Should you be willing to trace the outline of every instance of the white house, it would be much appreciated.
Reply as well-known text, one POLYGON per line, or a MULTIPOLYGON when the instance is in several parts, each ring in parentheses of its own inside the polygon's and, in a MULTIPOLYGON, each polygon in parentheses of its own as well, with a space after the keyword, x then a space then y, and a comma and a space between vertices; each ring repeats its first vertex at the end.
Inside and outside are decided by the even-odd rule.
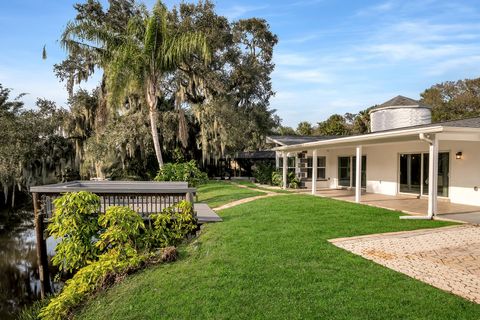
POLYGON ((355 200, 360 203, 362 189, 368 193, 375 193, 389 195, 411 194, 428 198, 428 216, 435 215, 438 197, 444 198, 452 203, 480 206, 480 117, 439 123, 431 123, 431 108, 409 98, 398 96, 371 110, 371 133, 361 135, 338 137, 315 137, 310 141, 292 142, 290 138, 287 142, 270 138, 271 143, 276 141, 277 167, 283 168, 284 188, 288 170, 294 170, 307 188, 311 188, 313 193, 322 188, 352 188, 355 192, 355 200))

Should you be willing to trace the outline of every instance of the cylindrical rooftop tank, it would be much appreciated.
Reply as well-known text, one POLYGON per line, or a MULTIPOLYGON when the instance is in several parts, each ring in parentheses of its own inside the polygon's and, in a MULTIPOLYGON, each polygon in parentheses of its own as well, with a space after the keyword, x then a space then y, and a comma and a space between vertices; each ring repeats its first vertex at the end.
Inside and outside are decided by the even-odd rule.
POLYGON ((403 96, 398 96, 374 108, 370 112, 370 120, 371 132, 375 132, 393 129, 427 124, 431 124, 431 107, 424 105, 417 101, 403 96))

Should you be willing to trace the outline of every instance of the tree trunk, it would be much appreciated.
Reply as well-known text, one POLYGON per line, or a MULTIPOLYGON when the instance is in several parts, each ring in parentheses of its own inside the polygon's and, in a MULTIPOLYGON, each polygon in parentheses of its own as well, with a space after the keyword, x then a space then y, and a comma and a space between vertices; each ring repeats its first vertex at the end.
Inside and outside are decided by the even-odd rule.
POLYGON ((12 210, 15 206, 15 190, 16 184, 14 179, 13 184, 12 193, 11 206, 12 210))
POLYGON ((149 106, 149 112, 151 132, 154 145, 155 152, 158 163, 160 170, 163 166, 163 161, 161 148, 159 140, 158 132, 157 127, 157 109, 156 111, 157 103, 157 99, 155 85, 155 81, 151 81, 147 87, 147 102, 149 106))
POLYGON ((157 127, 157 115, 156 108, 152 108, 150 105, 149 110, 149 111, 151 130, 152 136, 156 155, 159 166, 159 168, 163 168, 163 161, 161 148, 159 140, 158 132, 157 127))

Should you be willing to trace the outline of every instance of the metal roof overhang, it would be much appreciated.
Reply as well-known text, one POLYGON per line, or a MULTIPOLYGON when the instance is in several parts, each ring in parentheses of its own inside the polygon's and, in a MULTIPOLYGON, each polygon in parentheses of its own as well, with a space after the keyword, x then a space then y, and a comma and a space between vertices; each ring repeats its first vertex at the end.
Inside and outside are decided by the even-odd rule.
POLYGON ((370 145, 411 141, 419 141, 419 133, 428 134, 439 134, 439 138, 442 140, 455 140, 476 141, 480 141, 480 128, 451 127, 437 126, 432 126, 430 127, 403 129, 385 132, 380 132, 339 138, 312 142, 294 145, 283 146, 272 149, 278 151, 297 152, 316 149, 325 148, 352 147, 360 145, 366 146, 370 145))

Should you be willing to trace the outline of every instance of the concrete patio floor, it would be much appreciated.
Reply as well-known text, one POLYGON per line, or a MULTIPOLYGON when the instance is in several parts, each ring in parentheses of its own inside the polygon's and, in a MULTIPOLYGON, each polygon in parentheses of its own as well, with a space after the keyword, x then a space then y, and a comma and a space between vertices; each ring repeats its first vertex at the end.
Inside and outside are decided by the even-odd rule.
POLYGON ((473 302, 480 303, 480 226, 470 225, 459 225, 450 227, 380 234, 328 240, 334 245, 394 270, 405 274, 411 277, 427 283, 433 286, 460 296, 473 302))
MULTIPOLYGON (((395 210, 414 215, 427 215, 428 200, 425 198, 418 198, 412 195, 401 195, 393 196, 369 193, 362 193, 361 203, 372 206, 395 210)), ((480 207, 459 204, 455 204, 443 199, 438 199, 438 210, 437 217, 439 218, 455 220, 469 223, 480 224, 480 207)), ((354 190, 336 189, 324 189, 316 191, 317 196, 332 198, 345 201, 355 202, 354 190)))

